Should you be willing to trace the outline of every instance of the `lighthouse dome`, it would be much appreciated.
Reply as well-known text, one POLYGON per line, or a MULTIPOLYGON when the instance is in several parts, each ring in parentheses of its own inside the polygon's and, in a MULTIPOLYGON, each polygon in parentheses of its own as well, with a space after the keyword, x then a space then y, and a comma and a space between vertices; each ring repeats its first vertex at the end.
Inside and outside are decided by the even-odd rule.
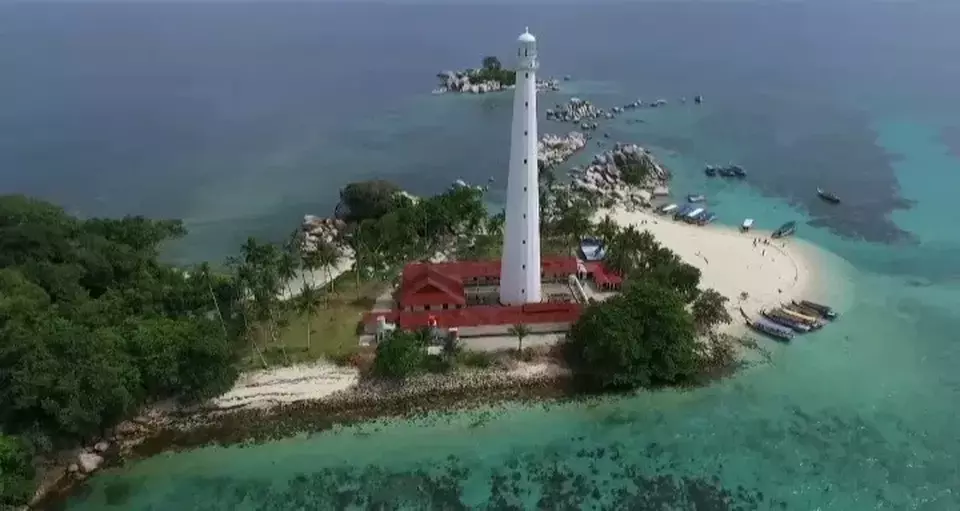
POLYGON ((536 38, 531 34, 529 33, 529 29, 525 27, 525 32, 519 36, 518 41, 522 43, 531 43, 536 42, 536 38))

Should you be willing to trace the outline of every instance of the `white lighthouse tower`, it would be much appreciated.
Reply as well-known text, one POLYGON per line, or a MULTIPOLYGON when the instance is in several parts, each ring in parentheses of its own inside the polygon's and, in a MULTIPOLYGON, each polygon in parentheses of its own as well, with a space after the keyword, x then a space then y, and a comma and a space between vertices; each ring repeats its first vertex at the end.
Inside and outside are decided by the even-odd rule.
POLYGON ((500 302, 505 305, 517 305, 541 302, 541 260, 537 150, 537 105, 536 72, 538 68, 536 38, 527 30, 518 37, 518 56, 511 136, 503 253, 501 262, 500 287, 500 302))

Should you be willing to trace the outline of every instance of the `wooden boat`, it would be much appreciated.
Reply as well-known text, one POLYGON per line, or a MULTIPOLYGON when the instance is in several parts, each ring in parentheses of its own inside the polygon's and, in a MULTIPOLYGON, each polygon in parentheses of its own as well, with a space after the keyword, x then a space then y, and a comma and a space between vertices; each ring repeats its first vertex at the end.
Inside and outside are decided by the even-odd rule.
POLYGON ((762 310, 760 315, 773 322, 791 329, 799 333, 805 333, 810 331, 811 329, 810 325, 805 324, 776 310, 762 310))
POLYGON ((784 306, 779 310, 788 316, 794 318, 798 321, 812 326, 818 324, 820 320, 818 317, 810 316, 801 313, 791 309, 790 306, 784 306))
POLYGON ((802 300, 798 303, 802 306, 810 308, 819 312, 823 316, 829 319, 835 319, 838 315, 831 307, 814 302, 805 300, 802 300))
POLYGON ((788 306, 792 309, 802 314, 823 319, 828 319, 822 314, 818 311, 814 309, 800 305, 798 302, 794 301, 788 306))
POLYGON ((781 325, 764 320, 753 320, 747 319, 746 322, 749 327, 761 333, 782 341, 789 341, 795 336, 794 332, 790 329, 781 325))
POLYGON ((704 170, 705 174, 708 176, 712 177, 716 175, 718 168, 711 165, 707 165, 704 170))
POLYGON ((836 195, 832 193, 825 191, 821 188, 817 188, 817 192, 820 197, 824 200, 828 202, 836 204, 840 202, 840 198, 836 195))
POLYGON ((792 235, 796 232, 796 221, 791 221, 784 224, 771 234, 773 238, 780 238, 792 235))

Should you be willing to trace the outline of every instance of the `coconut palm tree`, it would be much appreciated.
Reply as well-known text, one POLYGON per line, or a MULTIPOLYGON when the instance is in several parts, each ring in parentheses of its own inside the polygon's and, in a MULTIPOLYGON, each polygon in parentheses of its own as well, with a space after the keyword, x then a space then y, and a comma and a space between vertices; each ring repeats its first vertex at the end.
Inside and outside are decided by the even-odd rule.
POLYGON ((296 306, 298 311, 306 316, 306 332, 307 352, 311 347, 311 341, 312 321, 313 313, 323 300, 319 290, 307 283, 304 283, 300 293, 296 299, 296 306))
POLYGON ((516 324, 510 327, 508 331, 509 334, 517 337, 518 341, 518 348, 517 352, 518 356, 522 353, 523 342, 524 338, 530 335, 531 331, 527 325, 520 323, 521 324, 516 324))
POLYGON ((323 242, 317 246, 311 257, 311 261, 314 265, 313 269, 323 268, 326 275, 326 279, 330 292, 334 292, 334 278, 332 274, 333 269, 339 261, 341 255, 337 246, 332 243, 323 242))

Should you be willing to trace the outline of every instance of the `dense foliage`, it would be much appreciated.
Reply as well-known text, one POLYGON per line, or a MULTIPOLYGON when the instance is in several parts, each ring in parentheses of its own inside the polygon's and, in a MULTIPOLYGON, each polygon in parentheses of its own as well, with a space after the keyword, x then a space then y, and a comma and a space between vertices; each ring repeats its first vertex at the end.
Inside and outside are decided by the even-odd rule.
POLYGON ((0 509, 6 509, 6 506, 14 506, 26 501, 34 492, 33 484, 34 472, 30 451, 21 439, 17 437, 0 434, 0 509))
POLYGON ((380 218, 395 207, 397 198, 402 190, 396 185, 386 180, 372 180, 352 183, 344 187, 340 192, 340 201, 337 212, 339 217, 348 222, 359 222, 364 220, 380 218))
POLYGON ((568 361, 576 373, 588 386, 598 388, 628 388, 678 382, 692 374, 696 368, 696 341, 693 321, 678 293, 656 282, 641 281, 615 297, 587 308, 581 318, 571 329, 568 361))
POLYGON ((347 235, 347 241, 357 254, 364 271, 384 276, 407 261, 420 259, 435 252, 457 238, 469 238, 483 229, 488 221, 482 191, 478 188, 466 186, 453 186, 443 193, 429 198, 413 199, 402 195, 394 201, 394 206, 379 218, 366 220, 352 225, 347 235))
POLYGON ((397 330, 388 337, 379 342, 376 349, 376 356, 372 370, 378 376, 395 379, 403 379, 419 372, 424 368, 426 359, 426 335, 422 332, 401 331, 397 330))
POLYGON ((42 452, 92 437, 146 403, 167 398, 198 399, 224 390, 235 380, 234 355, 239 332, 232 314, 235 291, 230 280, 212 275, 206 268, 186 271, 157 262, 159 244, 184 233, 181 222, 148 220, 138 217, 79 220, 48 203, 19 196, 0 196, 0 430, 13 437, 3 437, 4 494, 13 500, 7 488, 20 488, 7 480, 12 438, 42 452))
POLYGON ((515 85, 516 81, 516 73, 512 70, 503 68, 498 58, 494 56, 488 56, 483 59, 481 68, 474 70, 471 76, 471 82, 478 82, 495 81, 500 83, 505 86, 515 85))
POLYGON ((657 242, 649 231, 639 231, 631 227, 622 231, 607 217, 594 227, 594 231, 607 245, 606 264, 627 278, 624 291, 615 297, 589 306, 579 320, 571 329, 564 351, 569 364, 583 384, 591 388, 629 388, 685 382, 711 360, 717 360, 714 343, 706 350, 697 341, 698 336, 708 335, 716 325, 732 321, 725 307, 727 299, 712 289, 699 290, 700 271, 657 242))

